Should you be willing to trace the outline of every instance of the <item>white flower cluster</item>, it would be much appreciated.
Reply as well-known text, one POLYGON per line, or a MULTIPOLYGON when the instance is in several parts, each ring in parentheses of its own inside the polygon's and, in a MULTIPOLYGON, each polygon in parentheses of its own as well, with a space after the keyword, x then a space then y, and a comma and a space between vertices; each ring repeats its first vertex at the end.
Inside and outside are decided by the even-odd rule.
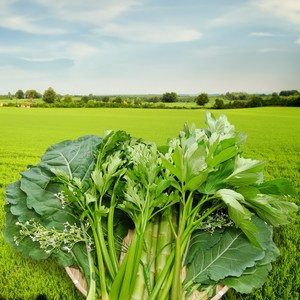
MULTIPOLYGON (((229 219, 228 215, 224 213, 221 211, 216 211, 218 212, 210 215, 202 221, 199 225, 199 229, 202 229, 211 233, 213 233, 216 228, 229 227, 234 226, 234 223, 229 219)), ((206 209, 201 215, 204 215, 207 211, 206 209)))
POLYGON ((34 242, 38 242, 41 248, 48 254, 49 254, 60 249, 69 253, 72 249, 75 244, 79 242, 87 242, 88 248, 90 250, 92 250, 93 244, 91 237, 87 233, 89 226, 88 224, 84 224, 83 227, 79 227, 75 224, 71 225, 69 222, 64 223, 64 228, 62 232, 54 228, 49 229, 32 219, 24 223, 16 222, 16 225, 20 227, 19 232, 20 236, 14 236, 14 241, 17 247, 19 245, 20 241, 26 237, 28 237, 34 242))
POLYGON ((61 202, 61 203, 63 210, 66 206, 66 199, 64 194, 63 191, 59 192, 58 192, 53 195, 58 198, 61 202))

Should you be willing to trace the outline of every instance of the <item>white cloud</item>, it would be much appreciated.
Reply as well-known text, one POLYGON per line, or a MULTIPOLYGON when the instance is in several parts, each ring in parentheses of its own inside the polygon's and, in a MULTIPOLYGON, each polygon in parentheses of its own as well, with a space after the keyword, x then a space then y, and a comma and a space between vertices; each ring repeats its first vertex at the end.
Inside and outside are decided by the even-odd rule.
POLYGON ((237 5, 233 7, 229 6, 227 7, 230 9, 225 10, 221 15, 207 22, 211 26, 218 26, 233 25, 247 23, 251 20, 255 20, 259 18, 259 16, 257 13, 250 4, 246 3, 244 4, 239 6, 237 5))
POLYGON ((4 46, 0 46, 0 54, 6 54, 17 53, 22 52, 27 49, 20 47, 12 47, 4 46))
POLYGON ((300 26, 300 0, 251 0, 246 2, 241 5, 237 5, 233 7, 228 5, 228 10, 223 12, 220 16, 211 20, 208 24, 214 26, 234 25, 239 24, 252 23, 256 21, 260 22, 264 20, 269 20, 275 17, 281 20, 295 25, 300 26))
POLYGON ((20 16, 14 15, 6 17, 0 16, 0 27, 2 27, 14 30, 21 31, 34 34, 47 35, 53 35, 66 33, 65 29, 55 28, 51 27, 51 28, 43 26, 37 22, 40 20, 36 18, 31 18, 20 16))
POLYGON ((3 84, 9 88, 12 86, 16 87, 14 86, 16 82, 31 82, 31 83, 44 77, 44 73, 40 72, 34 72, 18 68, 19 67, 11 66, 0 66, 0 79, 3 84))
POLYGON ((275 35, 275 34, 267 32, 251 32, 250 34, 251 36, 260 37, 274 37, 275 35))
POLYGON ((289 22, 300 26, 300 1, 298 0, 262 0, 264 1, 258 0, 252 0, 252 3, 261 10, 265 12, 273 15, 284 20, 289 22))
POLYGON ((282 51, 280 49, 272 48, 262 48, 258 50, 258 52, 263 53, 278 52, 282 51))
POLYGON ((25 61, 32 62, 42 62, 40 63, 47 62, 51 62, 63 60, 70 60, 70 58, 62 57, 45 57, 41 58, 43 57, 37 58, 30 58, 22 57, 21 59, 25 61))
POLYGON ((0 11, 1 13, 6 12, 8 12, 10 9, 11 5, 12 5, 18 1, 19 0, 11 0, 9 1, 0 1, 0 11))
POLYGON ((295 40, 295 44, 299 44, 300 46, 300 38, 299 38, 295 40))
POLYGON ((17 1, 12 0, 8 2, 0 1, 0 27, 21 31, 34 34, 45 35, 54 35, 68 33, 67 26, 61 27, 55 26, 55 21, 50 25, 43 24, 44 19, 51 18, 64 22, 66 21, 74 23, 79 26, 83 24, 91 24, 97 27, 102 25, 109 21, 114 19, 125 13, 133 7, 139 5, 139 0, 112 0, 108 1, 88 0, 90 1, 74 0, 71 1, 67 0, 54 1, 44 0, 34 0, 35 4, 43 6, 45 11, 41 12, 38 17, 35 15, 30 16, 27 11, 27 15, 19 15, 15 13, 14 6, 17 1))
POLYGON ((77 22, 81 22, 95 24, 101 24, 106 21, 113 19, 128 11, 128 10, 134 6, 139 5, 139 1, 135 0, 113 0, 107 1, 91 0, 87 1, 77 0, 62 0, 58 1, 40 0, 35 0, 36 3, 43 5, 54 12, 58 16, 64 20, 72 21, 77 22))
POLYGON ((223 54, 228 52, 229 50, 229 48, 224 46, 220 46, 214 45, 216 46, 212 46, 201 48, 202 49, 192 50, 191 53, 194 54, 202 56, 210 57, 223 55, 223 54))
POLYGON ((202 37, 202 33, 192 28, 188 28, 177 26, 162 26, 150 24, 134 24, 126 25, 114 24, 112 23, 101 29, 98 29, 97 32, 101 34, 105 34, 116 37, 128 40, 134 41, 154 43, 164 43, 187 42, 197 40, 202 37))
POLYGON ((98 48, 87 43, 82 42, 68 41, 59 41, 52 45, 51 45, 49 49, 50 53, 55 53, 56 57, 67 59, 70 59, 76 61, 82 60, 84 58, 90 59, 102 51, 98 48))

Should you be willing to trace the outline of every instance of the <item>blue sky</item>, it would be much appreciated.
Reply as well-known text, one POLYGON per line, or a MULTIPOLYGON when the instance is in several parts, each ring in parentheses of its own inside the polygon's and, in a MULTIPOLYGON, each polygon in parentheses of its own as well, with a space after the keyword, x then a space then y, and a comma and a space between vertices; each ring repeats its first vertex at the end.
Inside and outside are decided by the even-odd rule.
POLYGON ((232 92, 267 93, 289 89, 300 89, 300 0, 213 0, 207 1, 195 0, 27 0, 0 0, 0 94, 14 93, 19 89, 35 89, 42 93, 49 87, 61 94, 155 94, 173 91, 179 94, 218 93, 232 92))

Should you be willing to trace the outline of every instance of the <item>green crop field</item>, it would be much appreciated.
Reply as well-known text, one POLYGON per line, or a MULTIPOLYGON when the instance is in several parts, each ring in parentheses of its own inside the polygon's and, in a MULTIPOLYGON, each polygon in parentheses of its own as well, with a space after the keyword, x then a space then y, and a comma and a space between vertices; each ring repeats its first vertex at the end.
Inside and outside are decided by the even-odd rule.
MULTIPOLYGON (((4 209, 6 185, 19 179, 19 172, 23 171, 29 165, 38 163, 40 157, 51 144, 67 139, 73 139, 86 134, 94 134, 101 135, 105 129, 125 130, 132 135, 163 144, 167 138, 176 136, 183 126, 184 122, 195 123, 199 128, 204 126, 204 110, 180 109, 80 109, 43 109, 7 108, 1 107, 0 112, 0 228, 1 232, 5 226, 5 216, 4 209)), ((262 108, 227 110, 213 110, 214 115, 224 113, 235 126, 238 131, 247 133, 248 139, 244 147, 245 156, 268 161, 265 176, 269 178, 285 177, 294 182, 296 187, 300 192, 300 117, 299 108, 267 107, 262 108)), ((22 257, 6 244, 1 234, 0 239, 0 300, 19 299, 83 299, 63 270, 52 261, 36 262, 22 257)), ((239 299, 258 300, 299 299, 300 281, 299 263, 300 259, 299 245, 300 219, 299 214, 293 224, 275 230, 275 240, 281 251, 281 255, 276 262, 267 282, 263 288, 255 291, 250 295, 238 295, 230 291, 224 298, 228 300, 239 299)), ((298 205, 300 199, 295 199, 298 205)))

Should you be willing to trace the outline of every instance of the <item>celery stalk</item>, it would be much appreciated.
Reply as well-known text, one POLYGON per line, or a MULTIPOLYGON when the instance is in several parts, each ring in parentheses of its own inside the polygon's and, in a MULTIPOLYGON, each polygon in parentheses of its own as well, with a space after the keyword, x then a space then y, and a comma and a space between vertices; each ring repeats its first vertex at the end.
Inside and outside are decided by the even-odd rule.
POLYGON ((149 284, 150 279, 148 270, 149 260, 151 248, 152 238, 153 226, 153 222, 149 221, 147 225, 144 237, 144 245, 141 257, 141 261, 139 265, 136 279, 132 295, 131 294, 131 299, 134 300, 138 300, 143 299, 146 288, 146 281, 149 284))
POLYGON ((154 222, 153 221, 152 235, 152 239, 151 248, 149 253, 148 262, 150 274, 150 290, 148 290, 147 296, 148 296, 153 288, 154 284, 154 280, 156 272, 156 262, 157 254, 156 256, 157 250, 158 235, 159 229, 159 218, 156 218, 154 222))
MULTIPOLYGON (((167 259, 170 254, 172 247, 172 232, 171 227, 169 223, 168 217, 165 213, 161 217, 159 225, 159 229, 157 243, 156 257, 155 268, 155 275, 157 279, 165 267, 165 266, 167 259)), ((161 288, 163 288, 164 284, 163 284, 161 288)))

